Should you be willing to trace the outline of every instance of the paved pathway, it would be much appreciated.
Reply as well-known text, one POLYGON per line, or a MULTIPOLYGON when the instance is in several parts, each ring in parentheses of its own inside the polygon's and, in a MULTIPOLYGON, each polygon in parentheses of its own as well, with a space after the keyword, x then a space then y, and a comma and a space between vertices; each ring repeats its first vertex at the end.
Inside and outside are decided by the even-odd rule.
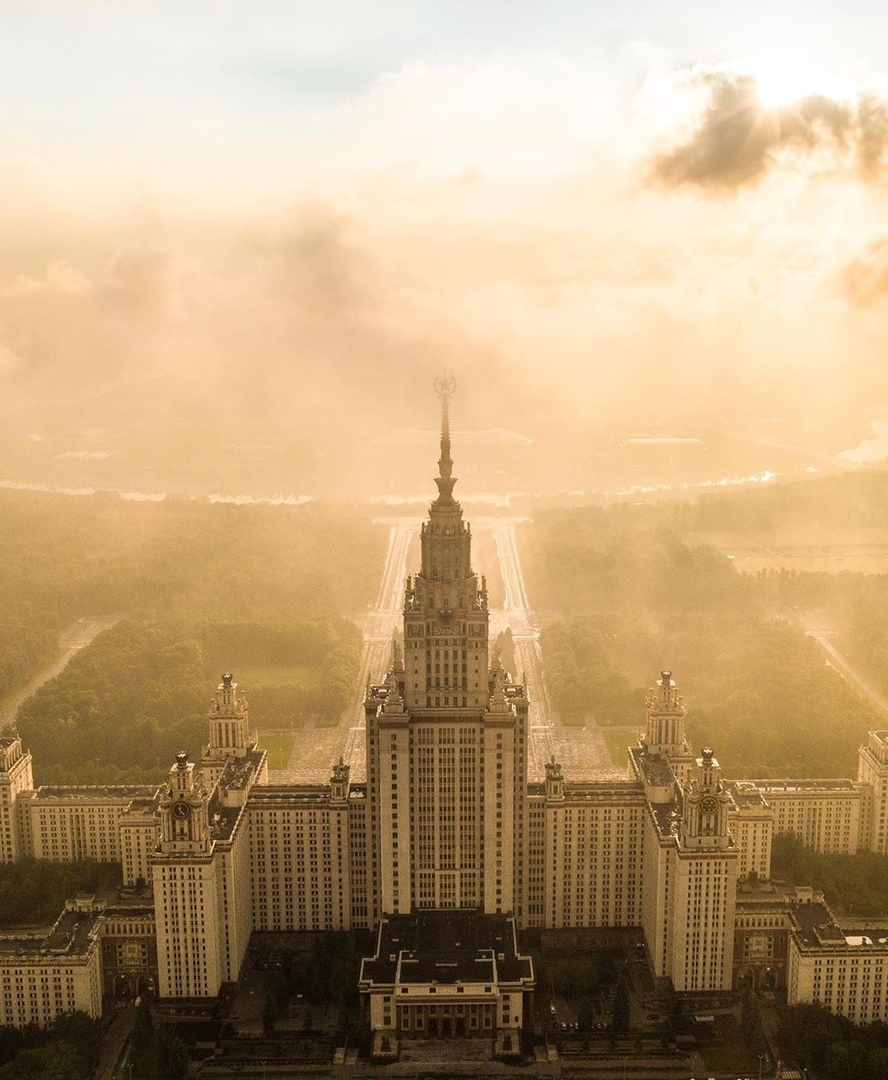
MULTIPOLYGON (((516 526, 526 519, 482 516, 471 521, 473 534, 492 533, 504 588, 504 607, 490 610, 490 638, 511 628, 515 651, 515 678, 525 680, 530 696, 528 773, 531 780, 544 780, 546 763, 554 753, 571 780, 625 776, 625 771, 613 767, 604 739, 594 725, 582 730, 562 726, 550 705, 544 677, 538 632, 528 600, 517 542, 516 526)), ((424 519, 417 516, 376 519, 390 528, 389 544, 376 605, 365 617, 361 663, 354 697, 339 726, 327 728, 306 727, 298 734, 287 768, 273 773, 271 782, 326 783, 332 765, 340 755, 350 764, 352 781, 366 780, 363 698, 367 679, 379 682, 389 666, 393 633, 401 630, 404 583, 407 575, 410 546, 424 519)))
POLYGON ((0 708, 0 730, 7 728, 13 724, 21 704, 42 685, 62 672, 74 655, 93 641, 99 634, 117 623, 122 616, 118 615, 109 615, 95 618, 82 618, 61 633, 59 639, 62 655, 36 675, 20 690, 6 700, 0 708))
POLYGON ((831 628, 818 625, 811 616, 804 616, 797 620, 808 636, 814 639, 827 656, 829 663, 845 678, 850 682, 884 715, 888 716, 888 700, 875 689, 871 685, 834 646, 831 639, 838 632, 831 628))
POLYGON ((124 1045, 134 1026, 137 1011, 135 1006, 131 1004, 119 1011, 102 1040, 102 1049, 99 1064, 94 1075, 96 1080, 112 1080, 114 1069, 124 1045))

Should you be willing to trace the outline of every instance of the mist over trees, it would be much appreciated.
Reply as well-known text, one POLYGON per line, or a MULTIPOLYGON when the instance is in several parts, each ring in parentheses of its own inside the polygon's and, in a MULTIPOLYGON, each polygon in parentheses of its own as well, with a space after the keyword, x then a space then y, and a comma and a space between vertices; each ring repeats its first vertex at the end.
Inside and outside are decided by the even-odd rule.
POLYGON ((817 643, 806 635, 800 617, 814 609, 837 627, 835 643, 878 687, 888 690, 884 661, 888 632, 884 600, 888 599, 888 576, 846 572, 835 574, 774 570, 741 575, 713 543, 700 543, 700 537, 714 537, 726 544, 751 531, 772 537, 773 544, 802 530, 810 545, 853 526, 888 532, 888 504, 884 473, 866 473, 747 492, 721 493, 690 503, 546 511, 521 531, 528 592, 543 621, 541 641, 551 702, 565 722, 643 726, 644 689, 663 667, 671 669, 687 700, 689 737, 695 745, 713 745, 728 775, 848 775, 854 772, 857 749, 865 731, 883 722, 873 705, 831 666, 817 643))
POLYGON ((362 616, 377 590, 386 532, 348 509, 213 505, 202 502, 135 503, 106 495, 80 498, 0 491, 0 594, 6 601, 0 653, 0 685, 11 691, 56 655, 59 630, 79 616, 113 614, 126 617, 76 656, 61 675, 47 684, 20 709, 20 733, 34 755, 37 782, 112 782, 157 779, 181 747, 196 755, 206 738, 206 712, 221 670, 252 674, 255 682, 240 678, 252 706, 254 722, 290 727, 308 715, 335 722, 353 690, 361 641, 356 626, 339 615, 362 616))

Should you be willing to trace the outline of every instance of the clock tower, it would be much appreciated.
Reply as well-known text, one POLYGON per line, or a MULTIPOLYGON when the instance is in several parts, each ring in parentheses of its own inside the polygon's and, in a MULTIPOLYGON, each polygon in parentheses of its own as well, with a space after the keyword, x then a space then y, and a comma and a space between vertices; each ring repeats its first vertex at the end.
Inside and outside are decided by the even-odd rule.
POLYGON ((687 848, 714 849, 725 849, 732 842, 728 829, 728 815, 731 799, 719 778, 720 768, 711 748, 704 748, 696 762, 697 775, 685 784, 683 792, 682 845, 687 848))
POLYGON ((730 990, 732 983, 734 916, 738 868, 738 852, 728 828, 728 808, 731 800, 719 778, 719 765, 710 748, 704 748, 696 762, 696 774, 682 786, 681 817, 668 875, 672 895, 667 907, 669 970, 674 987, 679 992, 705 990, 730 990))
POLYGON ((187 761, 187 752, 183 751, 177 755, 176 762, 170 770, 168 785, 160 802, 161 836, 159 851, 166 853, 201 853, 210 851, 211 843, 207 812, 208 794, 195 771, 194 763, 187 761))
POLYGON ((150 860, 156 913, 160 998, 183 997, 206 998, 217 994, 225 974, 225 919, 220 894, 219 865, 208 823, 208 795, 200 775, 184 750, 177 755, 159 805, 161 835, 156 849, 150 860))

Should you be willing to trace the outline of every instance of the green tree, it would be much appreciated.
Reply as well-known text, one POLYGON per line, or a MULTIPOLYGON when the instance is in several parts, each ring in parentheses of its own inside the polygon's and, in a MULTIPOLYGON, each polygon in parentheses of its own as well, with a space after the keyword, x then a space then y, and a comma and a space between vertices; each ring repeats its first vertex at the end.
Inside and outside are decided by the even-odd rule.
POLYGON ((262 1019, 264 1034, 269 1035, 273 1033, 276 1026, 278 1015, 278 1010, 273 996, 266 996, 263 1012, 262 1019))

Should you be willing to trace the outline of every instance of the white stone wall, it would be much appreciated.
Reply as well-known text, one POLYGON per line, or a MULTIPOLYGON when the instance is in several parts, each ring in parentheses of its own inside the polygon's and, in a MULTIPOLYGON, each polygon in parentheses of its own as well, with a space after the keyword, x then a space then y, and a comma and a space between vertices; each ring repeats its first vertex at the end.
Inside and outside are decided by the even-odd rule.
POLYGON ((222 938, 218 900, 218 869, 212 854, 197 856, 156 858, 152 866, 156 916, 160 997, 209 997, 217 995, 226 974, 220 948, 222 938))
POLYGON ((545 925, 550 928, 575 927, 637 926, 642 923, 643 807, 639 796, 633 801, 602 794, 583 801, 568 799, 548 803, 546 808, 545 925))
POLYGON ((803 1002, 819 1002, 834 1013, 846 1017, 857 1025, 880 1021, 888 1021, 888 949, 872 947, 865 948, 805 949, 791 934, 788 957, 788 978, 787 1001, 791 1005, 803 1002))
POLYGON ((704 855, 695 850, 691 853, 677 850, 671 853, 674 869, 674 895, 669 905, 669 947, 671 954, 670 972, 675 991, 731 990, 737 873, 737 856, 734 850, 727 852, 720 850, 704 855))
POLYGON ((100 950, 94 941, 85 955, 76 957, 12 956, 0 956, 0 1025, 21 1027, 31 1023, 46 1028, 58 1015, 79 1009, 96 1019, 102 1011, 101 963, 100 950))
POLYGON ((323 798, 298 797, 295 788, 293 795, 267 800, 252 800, 246 807, 247 842, 249 854, 249 884, 247 889, 252 899, 252 928, 259 930, 344 930, 350 928, 351 908, 348 885, 349 877, 348 833, 344 808, 332 810, 323 798))

